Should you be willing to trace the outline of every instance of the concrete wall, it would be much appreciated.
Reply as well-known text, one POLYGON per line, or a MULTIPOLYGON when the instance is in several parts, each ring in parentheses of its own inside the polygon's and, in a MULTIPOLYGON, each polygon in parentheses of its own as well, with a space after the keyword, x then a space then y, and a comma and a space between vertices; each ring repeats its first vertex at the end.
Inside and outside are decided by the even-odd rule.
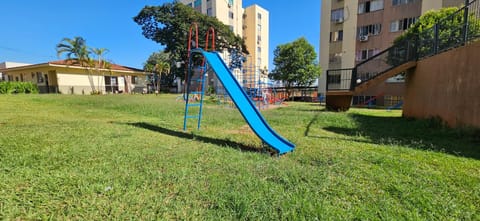
POLYGON ((480 54, 480 40, 466 46, 451 50, 429 58, 419 61, 415 70, 407 75, 406 93, 404 102, 403 113, 405 117, 426 118, 439 117, 449 125, 453 127, 464 126, 471 126, 480 128, 480 64, 479 60, 480 54))

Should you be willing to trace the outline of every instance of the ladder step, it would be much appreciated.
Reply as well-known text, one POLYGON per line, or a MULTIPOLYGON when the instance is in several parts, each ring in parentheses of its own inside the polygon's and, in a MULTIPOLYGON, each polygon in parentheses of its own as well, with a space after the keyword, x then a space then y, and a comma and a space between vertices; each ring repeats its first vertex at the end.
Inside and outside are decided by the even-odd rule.
POLYGON ((192 107, 198 107, 202 105, 199 103, 190 103, 188 104, 187 105, 187 106, 192 107))
POLYGON ((188 93, 191 94, 197 94, 201 95, 204 93, 200 91, 195 91, 193 92, 188 93))
POLYGON ((196 115, 189 115, 185 117, 188 119, 198 118, 200 116, 196 115))

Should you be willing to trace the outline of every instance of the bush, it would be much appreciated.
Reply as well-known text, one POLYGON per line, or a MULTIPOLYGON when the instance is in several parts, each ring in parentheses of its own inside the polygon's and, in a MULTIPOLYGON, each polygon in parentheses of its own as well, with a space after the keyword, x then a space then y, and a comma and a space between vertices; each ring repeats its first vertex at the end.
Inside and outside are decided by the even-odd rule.
POLYGON ((29 94, 38 94, 38 89, 37 85, 30 82, 0 82, 0 94, 16 94, 20 93, 29 94))

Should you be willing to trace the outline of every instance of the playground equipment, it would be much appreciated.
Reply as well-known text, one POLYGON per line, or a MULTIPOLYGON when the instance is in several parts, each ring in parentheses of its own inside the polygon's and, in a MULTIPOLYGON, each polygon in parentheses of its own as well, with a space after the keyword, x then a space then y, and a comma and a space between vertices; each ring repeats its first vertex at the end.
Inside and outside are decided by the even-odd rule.
MULTIPOLYGON (((184 131, 187 127, 187 119, 194 118, 198 120, 197 128, 200 129, 200 125, 202 112, 205 89, 205 80, 209 71, 214 72, 232 101, 239 110, 241 114, 255 134, 266 144, 276 151, 280 155, 294 150, 295 145, 278 134, 269 126, 243 88, 237 80, 232 72, 220 56, 219 52, 211 52, 198 48, 198 28, 194 25, 192 26, 196 28, 197 41, 194 49, 189 49, 188 71, 185 80, 187 84, 185 94, 186 100, 184 122, 184 131), (199 107, 198 115, 188 115, 191 107, 199 107), (191 101, 191 95, 200 95, 199 100, 191 101)), ((208 47, 209 38, 212 37, 212 49, 215 50, 215 34, 213 28, 209 28, 207 35, 206 47, 208 47)), ((191 45, 191 33, 188 44, 191 45)), ((193 31, 191 27, 190 33, 193 31)))
MULTIPOLYGON (((207 71, 207 67, 204 61, 201 61, 201 64, 198 64, 191 55, 192 37, 192 31, 195 30, 195 40, 194 47, 198 47, 198 27, 195 22, 190 28, 189 33, 189 37, 187 49, 188 49, 187 62, 188 60, 188 69, 185 76, 185 82, 187 82, 184 93, 185 104, 184 123, 184 130, 186 130, 187 124, 187 119, 197 119, 197 129, 200 129, 203 108, 203 104, 205 91, 205 80, 207 71), (190 112, 192 108, 196 108, 197 113, 192 115, 190 112)), ((209 35, 207 33, 207 41, 206 46, 208 46, 208 39, 209 35)), ((213 35, 212 35, 214 40, 214 33, 213 35)))
POLYGON ((398 103, 392 106, 387 107, 387 111, 391 111, 393 109, 398 109, 402 107, 403 105, 403 100, 398 103))

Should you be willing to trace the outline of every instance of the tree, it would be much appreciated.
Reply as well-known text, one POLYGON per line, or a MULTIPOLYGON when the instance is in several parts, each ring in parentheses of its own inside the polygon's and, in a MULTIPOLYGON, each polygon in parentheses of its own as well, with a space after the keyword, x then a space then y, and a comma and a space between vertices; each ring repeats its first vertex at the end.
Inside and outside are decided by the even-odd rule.
POLYGON ((102 48, 89 48, 86 43, 85 39, 77 36, 72 39, 68 38, 63 38, 61 42, 56 45, 57 56, 66 55, 66 60, 79 65, 87 69, 89 79, 92 90, 92 94, 100 94, 100 83, 98 83, 98 91, 95 87, 92 75, 92 69, 96 69, 98 71, 102 71, 111 67, 110 63, 104 58, 104 54, 108 52, 108 49, 102 48), (96 61, 91 58, 89 54, 94 54, 98 57, 96 61))
MULTIPOLYGON (((142 27, 142 33, 145 37, 165 46, 165 52, 170 53, 170 59, 169 64, 173 64, 181 61, 185 61, 187 57, 187 51, 188 33, 192 23, 197 23, 199 31, 199 45, 205 45, 205 38, 208 28, 213 27, 216 32, 216 37, 215 41, 217 50, 239 50, 247 53, 243 39, 232 32, 229 27, 220 22, 216 18, 201 14, 190 7, 178 2, 166 3, 160 6, 145 6, 133 20, 142 27)), ((173 70, 177 76, 184 77, 185 69, 185 65, 179 68, 172 66, 173 70)))
POLYGON ((95 88, 90 68, 93 62, 89 57, 90 52, 87 47, 85 39, 77 36, 72 39, 68 38, 64 38, 60 43, 56 45, 57 55, 59 58, 62 54, 66 54, 67 58, 66 60, 79 65, 86 68, 89 74, 89 80, 92 91, 95 92, 95 88))
POLYGON ((268 75, 272 80, 282 81, 286 88, 288 96, 290 96, 290 89, 294 86, 298 86, 302 87, 309 86, 313 83, 316 78, 320 76, 320 68, 316 60, 317 59, 317 55, 313 46, 303 37, 289 43, 277 46, 274 52, 274 61, 275 69, 268 75))
POLYGON ((77 62, 79 65, 84 66, 84 67, 88 65, 89 57, 89 53, 90 53, 87 48, 86 41, 84 38, 80 37, 77 36, 72 39, 68 38, 63 38, 61 42, 60 43, 56 45, 57 56, 61 56, 62 54, 66 54, 67 58, 67 60, 73 60, 73 62, 77 62))
MULTIPOLYGON (((104 79, 104 72, 103 70, 110 68, 110 66, 109 62, 106 61, 104 55, 109 52, 109 50, 105 48, 91 48, 90 50, 95 56, 96 54, 96 62, 93 60, 92 60, 90 65, 94 67, 102 76, 104 79)), ((97 93, 100 93, 101 89, 100 88, 100 78, 98 78, 97 84, 98 90, 97 88, 97 93)))
POLYGON ((449 7, 438 10, 433 10, 429 11, 420 17, 418 21, 405 32, 394 40, 394 45, 409 41, 410 44, 414 44, 420 57, 433 54, 436 50, 441 51, 459 45, 463 43, 465 34, 468 36, 478 36, 480 33, 480 27, 476 25, 480 23, 474 14, 469 14, 467 17, 469 23, 468 28, 465 33, 464 24, 464 11, 456 7, 449 7))
MULTIPOLYGON (((152 83, 156 85, 156 89, 160 92, 162 79, 163 74, 169 75, 171 70, 170 61, 170 54, 163 51, 159 51, 161 52, 155 52, 151 54, 144 65, 144 69, 148 72, 153 73, 154 75, 152 83), (159 77, 154 77, 157 76, 159 77)), ((171 79, 169 79, 168 82, 171 82, 171 79)))

